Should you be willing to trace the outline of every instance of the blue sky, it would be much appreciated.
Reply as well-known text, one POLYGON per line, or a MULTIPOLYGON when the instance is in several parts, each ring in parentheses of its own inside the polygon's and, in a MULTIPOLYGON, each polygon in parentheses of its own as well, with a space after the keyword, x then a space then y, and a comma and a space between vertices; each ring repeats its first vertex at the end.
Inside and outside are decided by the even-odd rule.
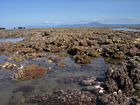
POLYGON ((140 22, 140 0, 0 0, 0 27, 8 27, 27 26, 32 25, 30 26, 43 25, 66 24, 86 23, 88 22, 97 21, 102 23, 125 24, 130 24, 134 23, 135 24, 139 24, 140 22))

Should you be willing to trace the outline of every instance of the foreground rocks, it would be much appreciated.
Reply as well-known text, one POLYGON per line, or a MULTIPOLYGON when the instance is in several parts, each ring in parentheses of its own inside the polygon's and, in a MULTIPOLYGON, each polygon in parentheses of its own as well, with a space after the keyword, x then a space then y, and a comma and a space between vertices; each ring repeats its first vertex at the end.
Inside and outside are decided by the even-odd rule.
POLYGON ((61 90, 62 91, 54 92, 53 94, 46 96, 48 95, 41 95, 43 96, 38 95, 33 97, 30 97, 30 101, 35 103, 36 102, 40 102, 44 104, 42 105, 96 105, 96 97, 88 92, 81 92, 77 90, 69 90, 65 91, 61 90))
POLYGON ((5 69, 16 69, 17 67, 17 65, 12 63, 6 62, 5 63, 0 65, 0 68, 5 69))
POLYGON ((110 94, 103 94, 103 95, 98 97, 98 104, 101 105, 135 105, 135 103, 129 98, 125 96, 127 95, 123 94, 120 90, 119 92, 115 92, 110 94))
MULTIPOLYGON (((121 64, 114 66, 109 69, 106 74, 106 81, 104 87, 104 89, 108 92, 106 93, 110 93, 108 95, 108 98, 113 97, 109 95, 110 94, 115 93, 114 94, 116 95, 123 94, 127 95, 124 97, 125 96, 118 96, 126 99, 125 100, 127 99, 125 97, 129 98, 134 99, 136 103, 140 101, 136 101, 140 99, 139 96, 139 91, 140 87, 139 86, 140 80, 139 76, 140 68, 140 63, 135 60, 137 59, 132 58, 128 60, 125 60, 127 61, 121 63, 121 64), (135 98, 137 99, 133 98, 133 96, 138 98, 135 98)), ((108 99, 105 101, 110 100, 108 99)), ((119 98, 118 100, 120 100, 119 98)))
POLYGON ((120 65, 119 66, 115 66, 111 68, 107 71, 107 76, 106 87, 110 93, 111 92, 118 90, 119 89, 120 89, 126 93, 128 93, 128 94, 134 91, 134 89, 133 89, 135 84, 139 84, 140 80, 139 76, 140 64, 140 63, 137 62, 132 60, 128 60, 130 61, 126 61, 129 63, 123 63, 120 65), (112 85, 112 86, 109 85, 113 84, 112 85))
POLYGON ((120 90, 119 89, 125 92, 126 93, 130 94, 133 90, 133 83, 130 77, 128 76, 127 69, 122 66, 118 66, 120 67, 116 67, 114 70, 114 68, 110 68, 112 69, 108 71, 107 74, 106 88, 108 92, 112 92, 120 90))

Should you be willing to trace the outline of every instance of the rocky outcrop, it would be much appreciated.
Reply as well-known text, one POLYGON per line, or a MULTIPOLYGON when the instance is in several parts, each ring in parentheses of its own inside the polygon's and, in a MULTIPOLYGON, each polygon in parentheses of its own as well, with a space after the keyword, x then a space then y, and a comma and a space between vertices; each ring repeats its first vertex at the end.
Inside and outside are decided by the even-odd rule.
POLYGON ((125 96, 127 95, 124 94, 120 91, 117 92, 114 92, 110 94, 103 94, 103 95, 98 97, 98 104, 101 105, 135 105, 132 100, 125 96))
POLYGON ((5 62, 5 63, 0 65, 0 68, 7 69, 17 69, 17 65, 9 62, 5 62))
POLYGON ((76 90, 60 90, 62 91, 55 92, 50 95, 42 95, 42 96, 40 95, 34 96, 30 98, 30 102, 35 102, 33 103, 39 102, 44 104, 42 105, 96 105, 96 97, 88 92, 83 92, 76 90))
POLYGON ((48 70, 45 69, 45 68, 37 66, 38 65, 29 65, 29 66, 21 68, 17 70, 17 74, 16 72, 15 74, 12 78, 15 80, 29 80, 43 77, 46 73, 48 70))
POLYGON ((110 92, 118 91, 118 89, 119 89, 128 94, 132 93, 133 91, 133 83, 131 79, 128 74, 128 71, 125 65, 122 65, 118 66, 114 66, 107 71, 107 75, 106 88, 107 91, 110 92))

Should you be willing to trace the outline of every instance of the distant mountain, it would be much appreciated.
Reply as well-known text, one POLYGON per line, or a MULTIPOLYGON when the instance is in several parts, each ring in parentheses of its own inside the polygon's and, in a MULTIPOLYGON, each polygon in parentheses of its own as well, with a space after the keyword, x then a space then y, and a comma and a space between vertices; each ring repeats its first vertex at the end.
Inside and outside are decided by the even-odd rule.
POLYGON ((84 24, 80 24, 66 25, 59 25, 56 27, 60 28, 64 28, 62 27, 66 28, 70 28, 83 27, 98 27, 96 28, 101 27, 123 27, 136 26, 140 26, 140 24, 104 24, 97 22, 89 22, 91 23, 84 24))
POLYGON ((99 28, 100 26, 100 28, 105 27, 105 28, 112 27, 123 27, 136 26, 140 26, 140 24, 104 24, 97 22, 89 22, 91 23, 81 24, 71 24, 73 25, 69 24, 57 25, 58 26, 54 25, 48 26, 47 25, 43 26, 30 26, 30 28, 73 28, 86 27, 95 27, 99 28))
POLYGON ((91 23, 81 24, 76 24, 70 25, 68 24, 55 26, 60 28, 62 27, 69 28, 83 27, 99 27, 104 26, 104 24, 97 22, 89 22, 91 23))

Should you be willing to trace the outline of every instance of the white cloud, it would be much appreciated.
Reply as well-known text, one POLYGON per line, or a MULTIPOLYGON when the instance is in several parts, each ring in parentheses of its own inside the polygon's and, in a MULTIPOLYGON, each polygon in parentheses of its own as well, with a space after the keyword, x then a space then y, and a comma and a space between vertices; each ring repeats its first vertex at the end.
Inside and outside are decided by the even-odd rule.
POLYGON ((128 17, 128 19, 133 20, 140 20, 140 18, 130 17, 128 17))
POLYGON ((47 20, 45 21, 44 22, 44 23, 49 24, 53 23, 47 20))

